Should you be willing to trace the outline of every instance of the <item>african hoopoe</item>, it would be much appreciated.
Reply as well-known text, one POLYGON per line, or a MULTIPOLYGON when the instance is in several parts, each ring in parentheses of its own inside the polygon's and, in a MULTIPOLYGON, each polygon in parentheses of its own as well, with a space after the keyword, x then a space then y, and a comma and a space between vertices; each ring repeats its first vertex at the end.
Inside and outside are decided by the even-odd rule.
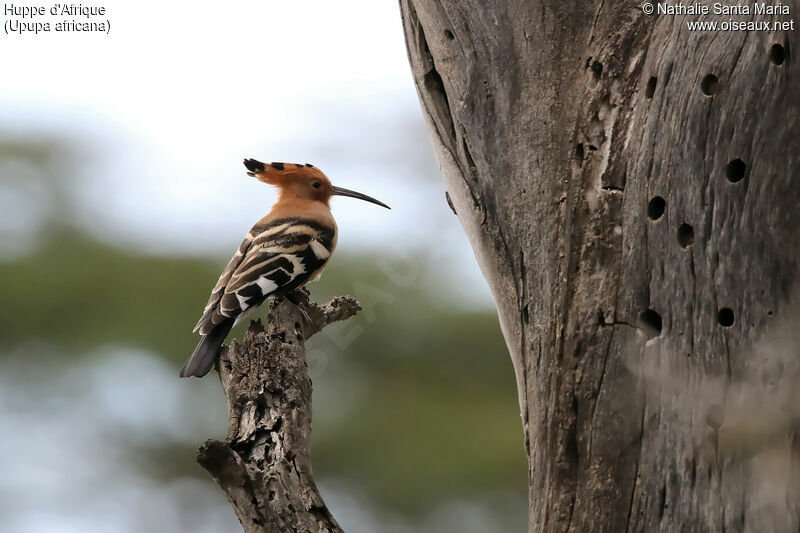
POLYGON ((330 196, 337 195, 357 198, 388 208, 384 203, 355 191, 332 186, 328 178, 317 168, 309 164, 272 163, 267 165, 253 159, 244 159, 248 175, 279 188, 279 197, 269 213, 252 228, 223 272, 214 288, 201 318, 195 327, 203 336, 193 353, 180 371, 180 377, 196 376, 201 378, 213 367, 223 341, 235 324, 271 296, 285 295, 309 282, 318 279, 336 247, 337 227, 329 206, 330 196))

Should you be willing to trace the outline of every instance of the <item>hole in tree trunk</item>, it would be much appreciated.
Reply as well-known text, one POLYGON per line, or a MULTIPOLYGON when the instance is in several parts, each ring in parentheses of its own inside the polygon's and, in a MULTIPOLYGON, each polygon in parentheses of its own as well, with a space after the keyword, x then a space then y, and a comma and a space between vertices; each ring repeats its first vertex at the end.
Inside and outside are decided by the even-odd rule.
POLYGON ((452 31, 450 30, 445 30, 444 33, 445 37, 449 40, 454 40, 455 37, 452 31))
POLYGON ((660 335, 662 330, 662 318, 657 312, 651 309, 648 309, 640 314, 640 319, 645 328, 645 332, 648 338, 649 339, 660 335))
POLYGON ((731 327, 734 323, 735 320, 733 311, 729 308, 721 308, 718 312, 718 323, 724 327, 731 327))
POLYGON ((591 66, 591 69, 593 73, 593 76, 595 80, 599 80, 601 78, 603 69, 603 64, 598 61, 594 61, 591 66))
POLYGON ((717 92, 718 80, 716 76, 711 73, 703 78, 701 85, 701 89, 704 94, 708 96, 712 96, 717 92))
POLYGON ((647 99, 651 99, 654 95, 655 90, 657 85, 657 77, 651 77, 648 82, 645 91, 645 95, 647 99))
POLYGON ((660 218, 664 214, 665 210, 666 204, 665 200, 660 196, 656 196, 651 199, 648 205, 647 212, 648 217, 652 220, 656 220, 660 218))
POLYGON ((786 55, 785 50, 783 46, 779 44, 774 44, 770 50, 769 56, 771 61, 776 65, 781 65, 785 60, 786 55))
POLYGON ((693 241, 694 236, 693 227, 688 224, 684 223, 678 228, 677 237, 678 241, 681 247, 685 248, 691 245, 693 241))
POLYGON ((745 177, 745 173, 747 168, 746 164, 740 159, 737 158, 729 162, 726 168, 726 177, 731 183, 735 183, 741 181, 745 177))

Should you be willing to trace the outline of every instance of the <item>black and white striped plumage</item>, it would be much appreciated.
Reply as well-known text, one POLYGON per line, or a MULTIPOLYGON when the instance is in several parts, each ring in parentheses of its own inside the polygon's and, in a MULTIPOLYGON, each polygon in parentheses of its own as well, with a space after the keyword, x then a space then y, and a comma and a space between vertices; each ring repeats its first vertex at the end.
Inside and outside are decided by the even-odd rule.
POLYGON ((202 377, 213 367, 223 341, 237 321, 264 302, 268 297, 284 295, 318 278, 336 248, 337 228, 329 207, 329 199, 335 195, 360 199, 387 208, 386 204, 364 194, 332 185, 325 174, 311 164, 265 163, 252 159, 245 159, 244 163, 249 175, 265 183, 279 187, 279 198, 269 213, 252 228, 223 272, 214 288, 201 318, 194 329, 204 336, 180 372, 181 377, 195 376, 202 377))
POLYGON ((286 294, 317 278, 333 252, 336 242, 336 227, 310 219, 294 217, 260 221, 249 232, 221 275, 213 290, 203 314, 194 329, 204 336, 192 356, 180 371, 181 377, 193 376, 202 377, 213 367, 220 345, 232 327, 249 312, 261 305, 268 297, 286 294))
POLYGON ((227 265, 211 294, 203 315, 195 327, 202 335, 208 334, 214 326, 229 318, 237 319, 248 310, 258 306, 269 296, 288 293, 309 281, 323 268, 333 251, 336 227, 325 226, 313 220, 298 218, 282 218, 263 224, 257 224, 246 236, 239 249, 227 265))

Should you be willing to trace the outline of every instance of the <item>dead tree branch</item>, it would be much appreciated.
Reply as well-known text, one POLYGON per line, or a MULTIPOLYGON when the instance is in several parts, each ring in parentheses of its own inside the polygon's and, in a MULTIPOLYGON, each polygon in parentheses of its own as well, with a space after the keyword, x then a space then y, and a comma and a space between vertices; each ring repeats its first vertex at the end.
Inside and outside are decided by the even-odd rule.
POLYGON ((360 309, 358 302, 352 297, 337 297, 323 307, 309 303, 307 295, 299 295, 300 304, 309 316, 305 318, 295 305, 283 299, 273 304, 268 316, 266 332, 260 321, 253 321, 242 342, 235 341, 222 352, 218 368, 229 409, 228 435, 225 441, 208 440, 198 453, 198 462, 210 473, 225 492, 246 533, 281 532, 342 532, 321 497, 312 476, 310 460, 311 412, 312 386, 306 363, 304 341, 330 323, 354 316, 360 309))

